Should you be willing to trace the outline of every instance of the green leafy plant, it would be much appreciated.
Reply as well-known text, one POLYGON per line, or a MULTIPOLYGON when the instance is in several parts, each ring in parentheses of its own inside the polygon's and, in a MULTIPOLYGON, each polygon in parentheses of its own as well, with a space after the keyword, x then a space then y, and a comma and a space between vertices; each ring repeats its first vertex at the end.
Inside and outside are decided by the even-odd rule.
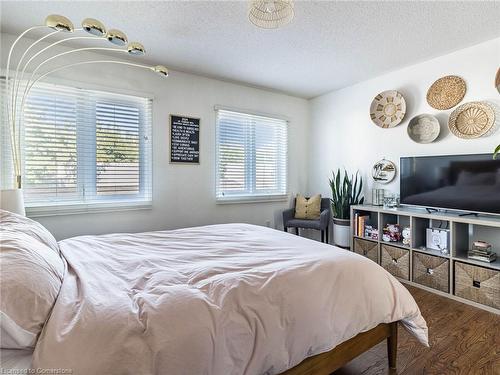
POLYGON ((331 205, 334 217, 340 219, 350 219, 350 206, 352 205, 363 204, 364 198, 362 195, 362 191, 363 183, 358 171, 349 178, 349 176, 346 170, 344 170, 343 177, 340 168, 336 173, 332 170, 332 177, 329 181, 332 192, 331 205))
POLYGON ((496 158, 500 153, 500 143, 496 148, 493 155, 493 159, 497 159, 496 158))

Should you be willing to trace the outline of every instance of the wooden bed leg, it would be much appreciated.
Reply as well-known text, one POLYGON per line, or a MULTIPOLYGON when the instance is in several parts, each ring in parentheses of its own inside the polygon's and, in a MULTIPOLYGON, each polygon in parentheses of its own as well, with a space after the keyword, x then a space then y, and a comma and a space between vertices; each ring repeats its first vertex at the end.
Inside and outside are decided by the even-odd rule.
POLYGON ((390 369, 396 369, 397 361, 397 345, 398 339, 397 326, 397 322, 394 322, 390 324, 390 335, 387 339, 387 350, 389 366, 390 369))

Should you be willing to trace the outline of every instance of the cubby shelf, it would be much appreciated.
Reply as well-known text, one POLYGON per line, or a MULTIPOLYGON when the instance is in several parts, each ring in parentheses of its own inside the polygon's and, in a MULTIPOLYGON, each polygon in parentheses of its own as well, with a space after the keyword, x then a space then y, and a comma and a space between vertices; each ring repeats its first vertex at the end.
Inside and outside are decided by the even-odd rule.
POLYGON ((434 256, 436 256, 449 259, 450 258, 450 254, 444 254, 437 250, 425 248, 412 248, 412 252, 413 251, 434 256))
POLYGON ((500 259, 498 258, 493 262, 488 263, 480 261, 474 259, 470 259, 466 257, 462 256, 456 256, 455 255, 454 260, 482 267, 489 268, 497 270, 500 270, 500 259))
POLYGON ((352 220, 351 230, 352 236, 351 249, 359 253, 367 249, 366 254, 396 276, 403 271, 405 277, 409 274, 409 279, 400 280, 472 305, 500 314, 499 298, 490 298, 492 293, 500 296, 500 216, 463 216, 455 212, 428 212, 424 209, 412 207, 403 207, 388 209, 379 206, 365 205, 351 206, 351 217, 355 218, 355 214, 368 216, 370 225, 378 229, 379 240, 355 235, 355 219, 352 220), (444 254, 437 250, 426 248, 426 228, 441 228, 449 231, 448 254, 444 254), (467 258, 467 253, 473 242, 481 240, 491 243, 493 251, 497 253, 497 260, 489 263, 467 258), (382 241, 383 228, 388 224, 398 224, 402 227, 409 227, 411 234, 411 246, 404 245, 400 242, 392 242, 382 241), (404 255, 399 265, 405 269, 397 269, 386 251, 391 252, 399 257, 404 255), (433 277, 439 277, 439 283, 446 282, 441 291, 433 289, 433 277), (473 279, 484 271, 490 279, 486 284, 473 279), (470 266, 460 266, 458 271, 454 270, 459 261, 470 266), (462 278, 458 276, 455 272, 461 272, 462 278), (470 273, 463 279, 466 272, 470 273), (381 254, 385 252, 385 259, 381 254))
POLYGON ((376 240, 370 237, 366 237, 358 236, 354 235, 353 237, 355 238, 362 239, 367 241, 371 241, 376 243, 379 241, 377 240, 376 240))

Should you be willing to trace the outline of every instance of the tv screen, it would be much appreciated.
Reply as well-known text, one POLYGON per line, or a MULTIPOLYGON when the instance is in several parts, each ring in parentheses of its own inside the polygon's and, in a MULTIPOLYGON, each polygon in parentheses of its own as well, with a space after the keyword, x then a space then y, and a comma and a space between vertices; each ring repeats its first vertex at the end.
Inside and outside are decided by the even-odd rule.
POLYGON ((416 157, 401 157, 400 162, 400 192, 402 204, 421 206, 431 208, 441 208, 472 212, 500 214, 500 160, 493 160, 491 154, 478 154, 476 155, 434 156, 416 157))

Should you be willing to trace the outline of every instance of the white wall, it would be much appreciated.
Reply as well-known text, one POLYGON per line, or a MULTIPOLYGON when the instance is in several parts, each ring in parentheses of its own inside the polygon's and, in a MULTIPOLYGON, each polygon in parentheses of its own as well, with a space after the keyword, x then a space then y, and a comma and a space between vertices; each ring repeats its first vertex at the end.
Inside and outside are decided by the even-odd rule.
MULTIPOLYGON (((385 157, 398 165, 400 156, 479 153, 493 152, 494 146, 500 143, 500 131, 489 137, 472 140, 459 139, 449 132, 447 125, 449 115, 452 111, 438 111, 429 106, 426 101, 427 90, 436 79, 446 75, 458 75, 464 78, 467 84, 467 92, 463 102, 488 100, 500 105, 500 96, 494 85, 495 74, 500 65, 500 38, 386 74, 316 98, 310 101, 311 127, 309 153, 309 193, 331 194, 327 183, 332 169, 345 167, 352 172, 360 169, 366 183, 365 196, 371 201, 371 168, 375 162, 385 157), (379 92, 392 89, 400 91, 406 99, 407 112, 403 122, 394 129, 381 129, 371 122, 369 111, 370 103, 379 92), (433 114, 438 118, 441 125, 441 134, 437 141, 428 145, 414 143, 407 135, 407 126, 410 118, 423 113, 433 114)), ((394 182, 386 186, 389 190, 399 192, 398 175, 394 182)), ((497 110, 497 125, 500 124, 500 111, 497 110)))
MULTIPOLYGON (((308 104, 306 100, 277 93, 183 73, 174 72, 165 80, 148 71, 113 65, 103 66, 89 65, 65 71, 59 78, 82 82, 95 87, 123 92, 148 93, 154 95, 153 126, 153 208, 149 210, 45 217, 36 218, 59 239, 77 235, 128 231, 132 232, 175 228, 213 223, 244 222, 265 225, 269 219, 271 226, 281 227, 281 211, 289 206, 288 202, 234 204, 219 205, 215 203, 215 104, 287 116, 289 120, 289 192, 294 193, 305 190, 306 184, 308 117, 308 104), (169 164, 168 148, 169 140, 168 124, 169 114, 189 115, 201 118, 200 143, 200 165, 177 165, 169 164)), ((2 39, 2 67, 6 66, 6 53, 12 41, 12 36, 3 34, 2 39)), ((110 57, 89 54, 89 57, 110 57)), ((55 49, 64 52, 64 47, 55 49)))

